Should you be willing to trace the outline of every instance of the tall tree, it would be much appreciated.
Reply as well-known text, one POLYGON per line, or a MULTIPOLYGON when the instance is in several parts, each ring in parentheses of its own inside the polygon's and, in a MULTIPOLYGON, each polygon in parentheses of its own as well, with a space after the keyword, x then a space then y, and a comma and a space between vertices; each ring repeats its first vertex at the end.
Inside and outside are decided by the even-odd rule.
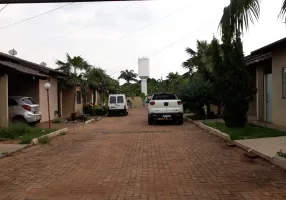
POLYGON ((187 69, 189 70, 189 74, 195 74, 204 80, 209 80, 211 77, 212 70, 211 61, 210 44, 206 41, 199 41, 198 39, 197 43, 197 47, 196 45, 197 50, 195 51, 190 48, 186 48, 186 51, 190 57, 186 61, 182 63, 182 67, 187 69))
POLYGON ((127 83, 131 83, 129 82, 133 81, 137 82, 137 79, 136 79, 138 75, 133 71, 135 70, 130 70, 126 69, 126 70, 120 72, 120 77, 119 75, 118 79, 124 79, 127 83))
POLYGON ((212 55, 214 66, 213 72, 216 78, 215 81, 215 90, 224 105, 223 118, 225 122, 226 126, 233 127, 243 127, 247 120, 247 112, 249 108, 249 103, 252 99, 255 93, 255 89, 251 83, 244 59, 243 48, 239 30, 235 29, 235 37, 233 37, 233 27, 232 23, 233 19, 227 17, 222 26, 222 40, 221 51, 219 50, 219 46, 218 42, 215 38, 212 43, 212 55))
MULTIPOLYGON (((223 15, 220 22, 220 26, 222 29, 223 24, 228 23, 230 24, 230 31, 233 39, 234 37, 235 39, 237 31, 238 33, 242 32, 242 33, 249 28, 249 24, 254 22, 259 19, 260 13, 260 0, 230 0, 230 4, 226 7, 224 8, 223 15)), ((285 15, 286 17, 286 0, 282 0, 282 6, 280 12, 278 16, 284 20, 286 20, 285 15)))
POLYGON ((88 81, 88 85, 91 90, 92 90, 93 94, 93 103, 95 106, 96 102, 96 99, 97 91, 102 92, 103 92, 103 87, 102 83, 104 83, 106 81, 107 75, 106 75, 104 70, 98 67, 96 68, 92 68, 88 70, 85 76, 85 77, 88 81))
MULTIPOLYGON (((90 69, 91 65, 80 56, 76 56, 72 57, 67 53, 66 55, 66 59, 65 63, 64 61, 57 60, 56 63, 59 67, 56 70, 60 71, 66 74, 67 76, 62 79, 61 83, 61 87, 71 87, 82 86, 86 84, 85 79, 84 81, 83 77, 86 71, 90 69)), ((75 112, 76 91, 77 90, 74 90, 74 99, 73 112, 75 112)))

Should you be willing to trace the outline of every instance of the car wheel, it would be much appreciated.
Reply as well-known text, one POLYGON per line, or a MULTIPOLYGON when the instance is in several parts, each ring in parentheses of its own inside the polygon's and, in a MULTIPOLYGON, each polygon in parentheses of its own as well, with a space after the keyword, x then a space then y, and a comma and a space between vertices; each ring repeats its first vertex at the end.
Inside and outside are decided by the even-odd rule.
POLYGON ((21 116, 17 116, 13 118, 12 121, 14 123, 23 124, 27 124, 26 120, 22 117, 21 116))
POLYGON ((153 125, 154 121, 153 117, 149 115, 148 116, 148 125, 153 125))
POLYGON ((36 126, 38 122, 33 122, 28 124, 31 126, 36 126))

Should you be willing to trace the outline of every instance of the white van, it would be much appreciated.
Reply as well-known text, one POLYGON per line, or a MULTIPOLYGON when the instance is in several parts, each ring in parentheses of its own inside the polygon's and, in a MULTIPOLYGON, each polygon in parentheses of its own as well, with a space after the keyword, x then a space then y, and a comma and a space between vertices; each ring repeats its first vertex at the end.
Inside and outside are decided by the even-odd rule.
POLYGON ((129 115, 128 114, 128 108, 126 96, 123 94, 111 94, 109 95, 108 104, 108 116, 112 115, 113 114, 123 114, 125 116, 129 115))

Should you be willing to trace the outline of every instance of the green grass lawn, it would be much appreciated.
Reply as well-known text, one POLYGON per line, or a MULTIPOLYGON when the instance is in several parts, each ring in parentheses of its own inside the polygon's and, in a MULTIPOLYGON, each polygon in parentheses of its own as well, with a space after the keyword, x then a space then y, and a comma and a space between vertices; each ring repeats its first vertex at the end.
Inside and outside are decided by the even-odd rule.
POLYGON ((222 122, 216 122, 204 121, 203 123, 206 125, 221 131, 229 135, 230 135, 231 139, 234 140, 250 139, 257 138, 277 137, 280 136, 286 136, 286 132, 285 132, 278 130, 272 129, 265 127, 260 126, 251 124, 247 124, 244 128, 232 128, 226 127, 224 123, 222 122))
POLYGON ((24 124, 15 124, 11 123, 10 125, 9 123, 9 128, 5 129, 0 129, 0 140, 4 141, 5 140, 20 140, 21 145, 22 144, 26 144, 30 143, 32 139, 36 138, 49 133, 55 131, 55 129, 45 129, 34 127, 24 124))

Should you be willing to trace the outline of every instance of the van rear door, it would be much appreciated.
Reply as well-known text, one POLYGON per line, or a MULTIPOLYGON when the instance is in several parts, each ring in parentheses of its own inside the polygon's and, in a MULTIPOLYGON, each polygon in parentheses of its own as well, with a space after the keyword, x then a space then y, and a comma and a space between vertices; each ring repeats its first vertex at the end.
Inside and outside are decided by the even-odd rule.
POLYGON ((125 103, 126 105, 125 100, 123 95, 119 95, 118 97, 117 95, 117 109, 120 110, 124 110, 126 108, 125 103))
POLYGON ((109 101, 108 105, 110 110, 116 110, 117 108, 117 100, 116 96, 110 95, 109 97, 109 101))

